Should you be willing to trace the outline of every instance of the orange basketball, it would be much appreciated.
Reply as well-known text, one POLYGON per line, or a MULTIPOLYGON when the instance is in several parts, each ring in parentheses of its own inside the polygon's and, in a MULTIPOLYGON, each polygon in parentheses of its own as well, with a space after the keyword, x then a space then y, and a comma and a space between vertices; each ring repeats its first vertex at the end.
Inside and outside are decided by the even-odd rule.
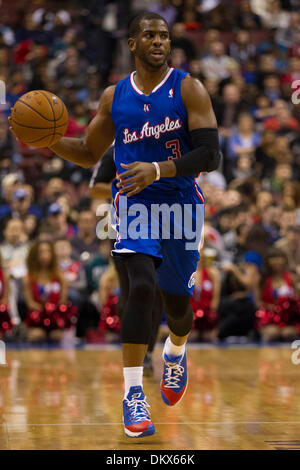
POLYGON ((68 124, 68 112, 62 100, 51 92, 40 90, 36 90, 24 94, 15 104, 12 110, 11 117, 11 126, 13 131, 20 140, 29 145, 40 148, 43 147, 48 147, 55 144, 65 134, 68 124))

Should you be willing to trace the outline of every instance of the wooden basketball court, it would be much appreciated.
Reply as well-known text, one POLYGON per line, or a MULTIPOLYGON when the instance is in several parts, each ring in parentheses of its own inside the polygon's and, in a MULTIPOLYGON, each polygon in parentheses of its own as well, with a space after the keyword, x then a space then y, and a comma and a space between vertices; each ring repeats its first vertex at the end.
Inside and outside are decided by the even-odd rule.
POLYGON ((208 449, 300 449, 300 365, 294 365, 291 360, 292 350, 288 348, 210 348, 189 350, 189 385, 187 393, 180 404, 174 408, 165 406, 160 397, 161 349, 155 351, 155 377, 144 379, 144 389, 151 407, 151 415, 157 429, 156 435, 141 439, 129 439, 124 436, 122 423, 121 402, 123 394, 121 358, 120 349, 104 350, 41 350, 37 349, 11 350, 7 352, 7 365, 0 368, 0 421, 0 449, 105 449, 109 450, 208 449))

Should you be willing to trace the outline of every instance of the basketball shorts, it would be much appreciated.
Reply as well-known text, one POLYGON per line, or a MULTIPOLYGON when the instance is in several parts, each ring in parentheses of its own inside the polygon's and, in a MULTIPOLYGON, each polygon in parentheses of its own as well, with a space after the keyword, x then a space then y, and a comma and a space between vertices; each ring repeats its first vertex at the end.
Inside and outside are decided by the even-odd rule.
POLYGON ((131 253, 143 253, 151 256, 155 259, 158 284, 161 288, 169 293, 177 295, 192 295, 196 274, 197 264, 200 258, 199 251, 203 238, 205 199, 200 189, 196 184, 184 190, 155 194, 145 197, 139 197, 139 194, 129 197, 119 194, 113 183, 114 211, 114 227, 117 233, 115 245, 112 251, 112 256, 127 256, 131 253))

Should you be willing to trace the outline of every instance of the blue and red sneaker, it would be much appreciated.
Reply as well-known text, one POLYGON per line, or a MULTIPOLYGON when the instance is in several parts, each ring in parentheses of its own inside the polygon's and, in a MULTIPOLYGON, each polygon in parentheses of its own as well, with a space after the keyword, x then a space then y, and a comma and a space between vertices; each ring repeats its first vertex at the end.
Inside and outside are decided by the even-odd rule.
POLYGON ((131 387, 127 396, 123 401, 123 416, 124 428, 126 436, 133 438, 138 438, 142 437, 149 436, 155 433, 155 428, 152 422, 148 408, 150 407, 146 400, 143 390, 141 386, 135 386, 131 387))
POLYGON ((161 393, 162 399, 166 405, 172 406, 179 402, 183 397, 187 388, 187 383, 188 377, 187 370, 186 351, 182 356, 174 357, 169 357, 165 354, 163 354, 164 364, 163 374, 161 382, 161 393))

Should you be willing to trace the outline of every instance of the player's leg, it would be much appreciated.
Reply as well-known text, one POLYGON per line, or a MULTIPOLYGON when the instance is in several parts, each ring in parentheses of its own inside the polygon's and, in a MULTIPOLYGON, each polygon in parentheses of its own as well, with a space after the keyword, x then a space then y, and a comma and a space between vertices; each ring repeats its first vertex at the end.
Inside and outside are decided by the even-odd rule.
POLYGON ((158 282, 163 293, 167 322, 170 329, 170 334, 165 343, 163 354, 164 366, 161 384, 161 395, 164 402, 171 406, 179 402, 185 393, 188 381, 186 351, 186 343, 193 324, 193 314, 189 299, 192 294, 197 266, 200 256, 198 250, 200 243, 204 217, 204 205, 200 204, 198 196, 191 194, 186 199, 181 201, 184 219, 174 219, 174 226, 182 223, 183 231, 182 239, 175 237, 163 240, 162 247, 163 263, 158 269, 158 282))
POLYGON ((153 434, 155 430, 148 411, 148 406, 143 390, 143 362, 148 346, 152 323, 152 310, 154 301, 156 280, 155 263, 151 256, 142 254, 130 254, 124 260, 128 275, 129 282, 128 299, 122 317, 121 335, 125 392, 123 403, 124 422, 125 432, 128 437, 142 437, 153 434))
POLYGON ((193 313, 191 308, 189 295, 176 295, 162 290, 167 322, 170 332, 163 349, 164 369, 161 384, 161 395, 164 402, 170 406, 174 405, 182 399, 187 388, 188 377, 187 376, 186 351, 186 346, 187 340, 193 325, 193 313))
POLYGON ((148 348, 144 361, 144 375, 151 375, 153 372, 152 353, 154 349, 156 343, 159 327, 161 323, 162 319, 163 304, 162 303, 162 296, 158 285, 156 285, 155 294, 155 298, 152 311, 152 326, 151 333, 149 341, 148 348))

